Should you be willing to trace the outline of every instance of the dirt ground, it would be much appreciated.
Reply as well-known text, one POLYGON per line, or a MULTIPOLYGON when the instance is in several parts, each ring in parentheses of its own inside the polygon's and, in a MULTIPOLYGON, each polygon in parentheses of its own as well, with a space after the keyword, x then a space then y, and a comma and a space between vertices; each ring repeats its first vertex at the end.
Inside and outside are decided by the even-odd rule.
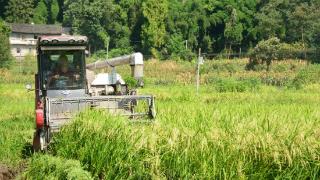
POLYGON ((2 165, 0 163, 0 180, 8 180, 13 179, 15 175, 14 176, 15 172, 7 167, 8 166, 2 165))

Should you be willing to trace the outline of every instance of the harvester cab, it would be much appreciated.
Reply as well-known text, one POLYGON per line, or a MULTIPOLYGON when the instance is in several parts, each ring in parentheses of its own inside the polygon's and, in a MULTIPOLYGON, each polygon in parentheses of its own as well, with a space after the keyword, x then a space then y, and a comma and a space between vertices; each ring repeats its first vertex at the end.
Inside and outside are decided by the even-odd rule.
POLYGON ((155 119, 155 110, 154 97, 151 95, 137 95, 136 90, 129 89, 126 83, 122 78, 115 70, 115 66, 126 65, 130 65, 132 77, 136 79, 138 86, 143 86, 143 55, 140 53, 104 60, 100 60, 90 64, 86 64, 86 49, 88 41, 86 36, 43 36, 38 38, 37 47, 37 61, 38 71, 35 77, 35 100, 36 122, 36 133, 35 131, 33 146, 35 150, 45 150, 50 142, 53 133, 58 131, 63 125, 71 120, 75 114, 87 109, 96 108, 106 110, 112 114, 123 115, 135 119, 141 117, 147 117, 150 119, 155 119), (95 70, 109 67, 112 71, 108 73, 101 73, 96 75, 95 70))

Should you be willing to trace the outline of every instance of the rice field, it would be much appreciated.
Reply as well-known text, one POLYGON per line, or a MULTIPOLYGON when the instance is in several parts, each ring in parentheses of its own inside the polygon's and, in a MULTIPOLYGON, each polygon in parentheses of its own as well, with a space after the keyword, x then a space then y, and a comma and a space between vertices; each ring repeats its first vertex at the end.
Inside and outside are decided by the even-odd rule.
MULTIPOLYGON (((271 72, 267 73, 263 71, 249 72, 244 70, 245 63, 239 61, 211 62, 203 68, 200 91, 196 96, 193 76, 195 67, 191 63, 159 62, 152 61, 146 64, 146 87, 138 90, 140 94, 154 94, 156 98, 157 119, 152 123, 133 123, 122 117, 115 117, 100 111, 89 111, 81 113, 57 135, 46 154, 32 154, 29 147, 33 131, 33 94, 26 93, 22 83, 0 83, 1 101, 0 110, 0 163, 15 168, 22 164, 26 167, 19 173, 18 178, 27 179, 44 179, 48 177, 55 179, 320 179, 320 112, 319 105, 320 99, 319 66, 307 67, 299 62, 291 61, 281 63, 271 72), (263 77, 274 79, 282 83, 268 83, 263 77), (311 73, 304 69, 314 69, 311 73), (150 67, 156 67, 153 72, 150 67)), ((127 69, 118 69, 125 74, 127 69)))

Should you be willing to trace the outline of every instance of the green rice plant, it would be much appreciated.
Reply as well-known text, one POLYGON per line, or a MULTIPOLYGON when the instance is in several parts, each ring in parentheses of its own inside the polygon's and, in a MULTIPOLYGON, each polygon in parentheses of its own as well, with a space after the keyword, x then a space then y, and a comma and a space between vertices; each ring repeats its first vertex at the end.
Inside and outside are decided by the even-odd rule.
POLYGON ((88 180, 93 179, 90 174, 90 173, 82 169, 82 168, 79 161, 75 160, 70 160, 57 157, 55 157, 48 155, 42 155, 38 154, 33 156, 30 160, 29 165, 25 172, 23 174, 21 178, 24 179, 28 180, 38 179, 42 179, 73 180, 88 180))
POLYGON ((269 75, 262 77, 261 76, 261 81, 265 84, 271 86, 284 87, 289 84, 291 83, 292 79, 291 77, 283 76, 276 76, 278 75, 272 76, 267 76, 269 75))
POLYGON ((219 92, 242 92, 246 91, 246 87, 245 84, 239 81, 232 79, 219 79, 215 84, 215 89, 219 92))
POLYGON ((309 66, 304 68, 299 71, 295 77, 288 86, 288 87, 292 87, 297 89, 301 89, 304 85, 318 83, 320 82, 319 76, 320 78, 320 65, 311 65, 309 66))
POLYGON ((209 178, 220 179, 246 178, 259 179, 281 178, 317 179, 319 175, 318 130, 319 113, 316 106, 320 98, 317 91, 308 93, 275 89, 262 90, 258 93, 206 93, 207 88, 202 89, 200 97, 184 98, 193 92, 193 87, 187 86, 176 86, 169 89, 165 87, 146 89, 142 91, 152 92, 159 96, 157 105, 158 117, 156 122, 151 124, 135 124, 123 118, 111 116, 101 111, 85 112, 78 116, 73 123, 67 126, 56 136, 51 151, 55 155, 70 159, 78 158, 84 168, 93 174, 95 178, 106 179, 114 178, 129 179, 145 178, 158 179, 205 179, 209 178))
POLYGON ((18 166, 21 160, 25 158, 32 153, 30 145, 34 129, 34 102, 32 98, 33 94, 28 94, 22 85, 10 84, 8 85, 0 84, 0 164, 5 164, 12 167, 18 166))
POLYGON ((118 178, 139 177, 149 177, 147 172, 145 171, 144 162, 143 160, 137 158, 138 153, 134 148, 135 143, 141 137, 132 135, 137 133, 136 131, 132 131, 129 124, 122 118, 115 118, 103 112, 98 111, 96 112, 87 112, 80 114, 73 124, 65 127, 55 138, 52 150, 54 154, 67 158, 77 158, 93 175, 95 177, 110 179, 118 178))
MULTIPOLYGON (((319 83, 311 70, 311 78, 300 78, 307 79, 303 89, 281 88, 266 85, 263 81, 263 77, 271 77, 280 84, 290 80, 297 76, 298 68, 284 72, 266 72, 244 71, 240 70, 232 73, 226 72, 209 72, 201 75, 201 86, 197 95, 192 77, 194 73, 194 63, 179 64, 171 61, 161 62, 146 62, 146 67, 156 67, 146 71, 148 80, 145 88, 139 90, 139 94, 154 94, 156 98, 157 119, 152 123, 135 123, 124 117, 113 116, 103 111, 88 111, 80 113, 72 122, 64 127, 60 133, 54 134, 52 143, 49 147, 48 155, 29 153, 30 159, 25 173, 29 179, 38 179, 42 177, 56 179, 63 176, 79 179, 83 177, 98 179, 319 179, 320 165, 319 143, 320 131, 320 115, 319 111, 320 93, 319 83), (158 80, 173 81, 169 84, 156 84, 158 80), (216 89, 217 84, 222 87, 220 91, 216 89), (40 173, 35 171, 40 169, 40 173)), ((23 161, 25 151, 24 144, 30 145, 34 128, 34 109, 33 93, 26 93, 23 84, 11 83, 7 85, 0 84, 0 101, 5 103, 0 104, 0 163, 8 164, 14 166, 23 161)), ((279 63, 289 67, 289 62, 284 61, 279 63)), ((315 68, 317 73, 318 66, 310 65, 311 68, 315 68)), ((243 66, 243 61, 235 61, 243 66)), ((13 75, 9 74, 14 79, 18 78, 13 75)))
POLYGON ((232 74, 233 73, 240 72, 245 70, 245 64, 241 63, 241 60, 232 60, 234 61, 228 60, 224 60, 220 61, 211 61, 213 62, 208 61, 208 63, 206 60, 206 65, 201 68, 201 73, 218 72, 218 73, 225 72, 232 74))
POLYGON ((236 80, 237 79, 227 78, 223 78, 225 79, 219 78, 217 78, 212 80, 211 84, 214 85, 216 91, 221 92, 241 92, 258 90, 260 87, 261 82, 260 81, 258 78, 248 78, 236 80))

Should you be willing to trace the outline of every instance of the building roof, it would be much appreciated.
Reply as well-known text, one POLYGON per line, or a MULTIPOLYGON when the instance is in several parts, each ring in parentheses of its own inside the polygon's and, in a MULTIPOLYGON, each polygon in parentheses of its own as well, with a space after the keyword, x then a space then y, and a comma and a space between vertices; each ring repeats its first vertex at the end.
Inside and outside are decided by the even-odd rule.
POLYGON ((8 25, 11 27, 11 32, 21 33, 38 34, 55 35, 59 35, 63 33, 64 33, 62 26, 55 25, 29 24, 20 24, 12 23, 8 25))

